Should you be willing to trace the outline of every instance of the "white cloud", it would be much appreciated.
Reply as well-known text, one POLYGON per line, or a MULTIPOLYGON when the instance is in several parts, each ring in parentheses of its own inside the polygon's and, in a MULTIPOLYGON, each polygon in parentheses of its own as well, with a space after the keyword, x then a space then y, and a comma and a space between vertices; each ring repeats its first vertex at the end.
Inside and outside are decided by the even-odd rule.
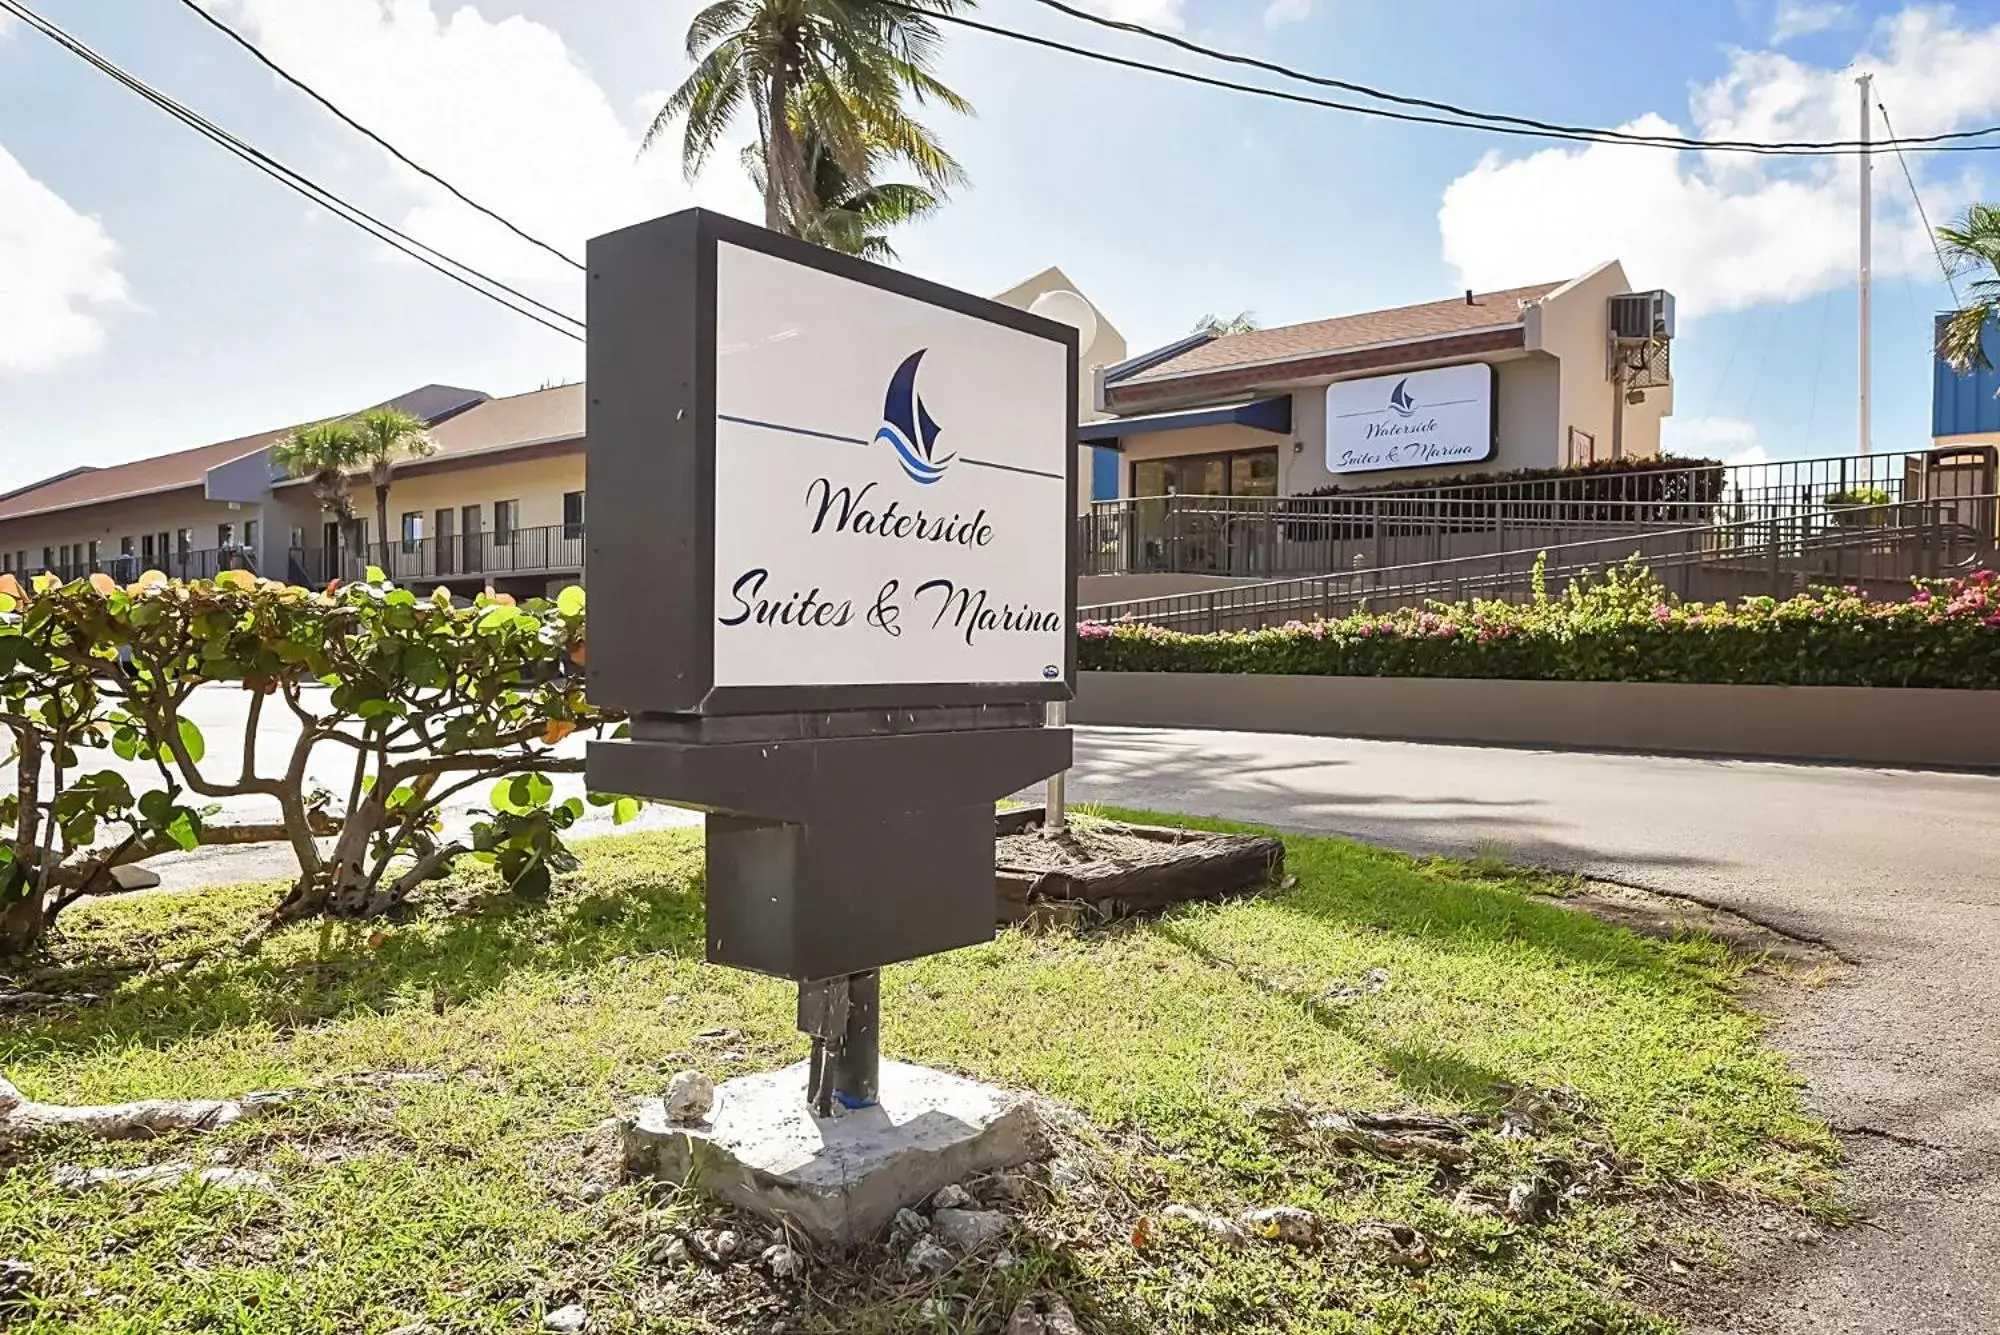
POLYGON ((1835 0, 1779 0, 1774 15, 1770 39, 1773 44, 1780 44, 1797 37, 1850 24, 1856 19, 1856 6, 1851 3, 1840 3, 1835 0))
POLYGON ((1266 28, 1271 29, 1310 18, 1316 6, 1316 0, 1270 0, 1263 14, 1263 21, 1266 28))
MULTIPOLYGON (((1855 264, 1858 175, 1853 157, 1801 159, 1593 145, 1540 150, 1509 159, 1496 150, 1445 189, 1439 216, 1444 254, 1465 285, 1484 288, 1570 276, 1615 255, 1636 284, 1672 288, 1689 315, 1795 300, 1851 283, 1855 264)), ((1877 91, 1894 113, 1897 132, 1909 137, 1987 123, 2000 111, 2000 22, 1984 28, 1957 26, 1949 10, 1912 8, 1880 24, 1856 65, 1877 73, 1877 91)), ((1690 94, 1692 135, 1756 141, 1851 139, 1856 133, 1853 70, 1808 66, 1776 51, 1737 51, 1724 76, 1690 94)), ((1875 160, 1875 274, 1889 278, 1934 263, 1893 157, 1875 160)), ((1967 164, 1910 156, 1934 219, 1950 215, 1977 193, 1975 181, 1954 173, 1967 164)), ((1650 112, 1623 128, 1649 133, 1691 133, 1650 112)))
POLYGON ((1185 0, 1080 0, 1082 7, 1119 21, 1175 31, 1181 30, 1185 25, 1185 0))
POLYGON ((127 284, 116 268, 118 248, 100 222, 79 212, 25 169, 4 146, 0 150, 0 277, 0 373, 41 371, 96 351, 103 344, 103 311, 128 302, 127 284))
POLYGON ((1756 425, 1748 420, 1722 417, 1702 417, 1690 418, 1668 417, 1661 421, 1663 451, 1684 458, 1718 458, 1729 464, 1761 464, 1769 461, 1768 452, 1759 441, 1756 425))
MULTIPOLYGON (((696 187, 684 183, 674 143, 638 155, 647 115, 621 112, 553 29, 519 16, 489 21, 469 4, 446 13, 427 0, 213 0, 270 57, 405 153, 536 236, 579 258, 592 234, 697 203, 753 217, 761 210, 730 146, 696 187)), ((445 252, 494 273, 557 276, 569 272, 556 261, 328 120, 326 134, 354 159, 375 163, 416 201, 398 226, 445 252)))

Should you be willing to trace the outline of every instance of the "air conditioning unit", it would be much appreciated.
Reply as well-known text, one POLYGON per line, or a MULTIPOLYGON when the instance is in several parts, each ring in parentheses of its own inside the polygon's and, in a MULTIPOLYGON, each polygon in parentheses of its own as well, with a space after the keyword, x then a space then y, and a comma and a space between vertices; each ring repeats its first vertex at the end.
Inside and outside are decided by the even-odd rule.
POLYGON ((1642 343, 1672 340, 1675 332, 1675 308, 1673 295, 1663 289, 1615 295, 1609 299, 1609 320, 1612 338, 1619 343, 1642 343))

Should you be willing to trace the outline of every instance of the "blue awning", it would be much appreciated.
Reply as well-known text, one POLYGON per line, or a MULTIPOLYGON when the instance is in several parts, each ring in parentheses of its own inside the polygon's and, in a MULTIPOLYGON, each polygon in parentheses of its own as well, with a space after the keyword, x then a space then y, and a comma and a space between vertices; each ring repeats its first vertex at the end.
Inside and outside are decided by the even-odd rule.
POLYGON ((1292 397, 1287 394, 1240 403, 1102 420, 1081 424, 1078 437, 1081 443, 1117 449, 1125 437, 1155 432, 1225 425, 1237 425, 1278 435, 1290 435, 1292 428, 1292 397))

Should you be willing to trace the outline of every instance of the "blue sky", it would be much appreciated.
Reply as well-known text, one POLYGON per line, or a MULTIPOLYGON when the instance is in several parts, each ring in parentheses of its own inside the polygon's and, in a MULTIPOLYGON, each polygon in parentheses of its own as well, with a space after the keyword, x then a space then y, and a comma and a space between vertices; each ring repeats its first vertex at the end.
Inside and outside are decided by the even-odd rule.
MULTIPOLYGON (((1849 451, 1855 438, 1854 162, 1800 162, 1568 147, 1368 119, 1177 84, 954 30, 942 72, 979 114, 934 122, 973 180, 942 215, 898 238, 906 268, 975 291, 991 292, 1059 263, 1139 348, 1179 336, 1205 311, 1253 310, 1267 326, 1569 275, 1616 256, 1635 282, 1681 296, 1674 442, 1682 451, 1784 457, 1849 451)), ((402 260, 196 137, 17 23, 0 35, 0 488, 82 462, 109 463, 355 407, 435 379, 507 394, 582 374, 580 349, 402 260)), ((1686 0, 1619 19, 1581 0, 1091 0, 1090 7, 1329 74, 1517 115, 1758 139, 1850 138, 1856 115, 1851 66, 1874 70, 1897 130, 1912 135, 2000 121, 2000 5, 1920 6, 1780 0, 1686 0)), ((731 151, 691 187, 670 153, 636 154, 649 111, 682 75, 688 0, 206 0, 267 52, 466 190, 577 253, 589 233, 696 202, 754 215, 756 204, 731 151)), ((424 239, 580 313, 576 278, 441 196, 271 76, 179 5, 30 0, 40 11, 165 91, 424 239)), ((1949 302, 1894 157, 1876 167, 1875 444, 1884 451, 1927 442, 1930 315, 1949 302)), ((1029 0, 985 0, 983 19, 1180 65, 1192 59, 1056 15, 1029 0)), ((1909 159, 1934 221, 1994 189, 1984 154, 1909 159)))

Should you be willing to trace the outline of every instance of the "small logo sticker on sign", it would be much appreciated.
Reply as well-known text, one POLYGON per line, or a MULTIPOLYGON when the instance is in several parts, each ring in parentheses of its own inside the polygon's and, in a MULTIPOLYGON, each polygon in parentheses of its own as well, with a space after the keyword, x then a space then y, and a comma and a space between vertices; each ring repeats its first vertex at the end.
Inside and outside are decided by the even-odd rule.
POLYGON ((1060 668, 1056 665, 1046 665, 1043 670, 1043 675, 1046 680, 1053 680, 1059 678, 1060 674, 1060 668))

